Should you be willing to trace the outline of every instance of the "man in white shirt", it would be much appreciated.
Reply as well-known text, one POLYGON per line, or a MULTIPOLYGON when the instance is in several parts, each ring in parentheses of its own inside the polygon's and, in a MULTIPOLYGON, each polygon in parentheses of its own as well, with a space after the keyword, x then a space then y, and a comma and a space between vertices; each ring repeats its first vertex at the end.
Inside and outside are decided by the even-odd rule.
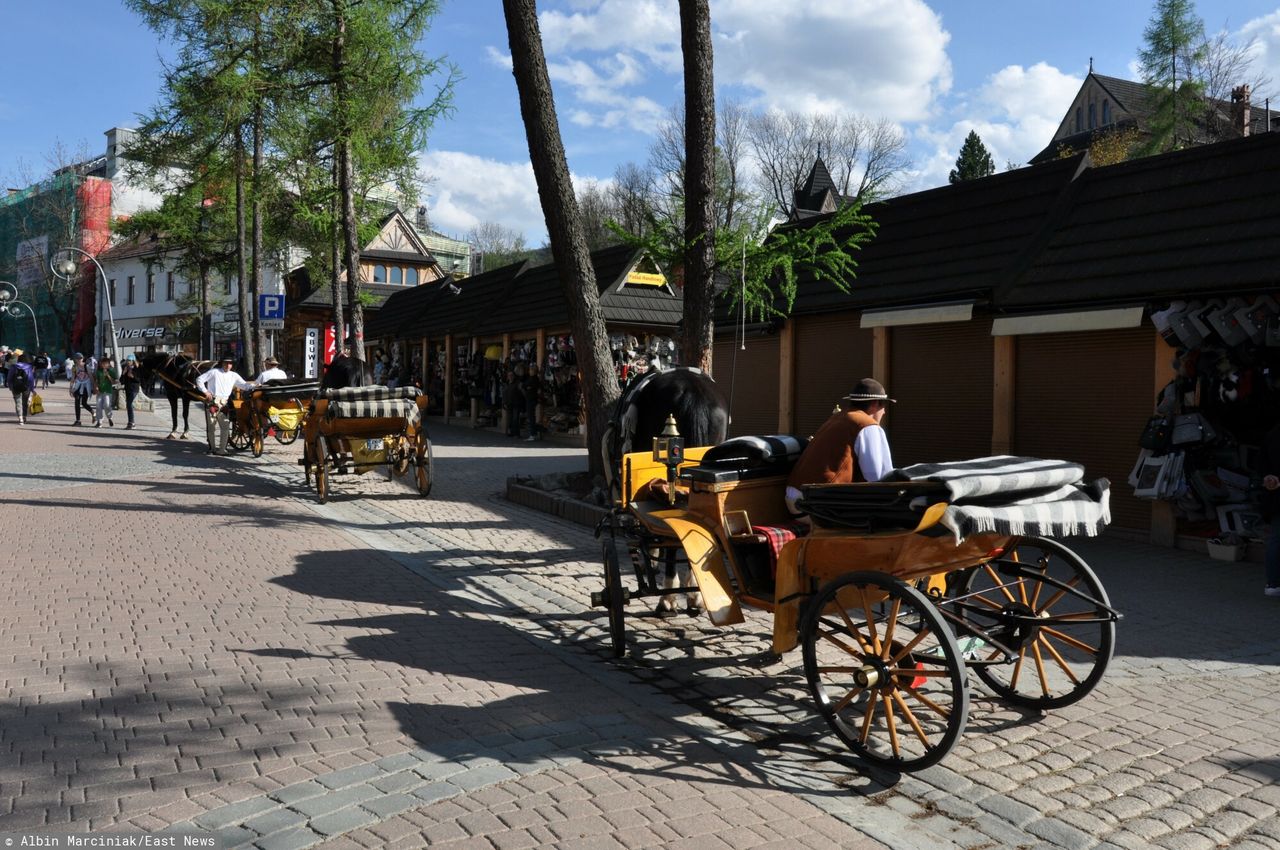
POLYGON ((287 380, 288 376, 286 372, 279 368, 278 360, 273 357, 267 357, 264 362, 265 369, 258 376, 253 383, 262 384, 272 380, 287 380))
POLYGON ((207 438, 210 454, 227 455, 226 448, 230 433, 230 421, 227 415, 226 406, 234 389, 251 389, 254 385, 244 380, 239 374, 232 370, 233 358, 227 357, 220 360, 218 365, 202 374, 196 380, 197 388, 204 393, 206 405, 207 438))

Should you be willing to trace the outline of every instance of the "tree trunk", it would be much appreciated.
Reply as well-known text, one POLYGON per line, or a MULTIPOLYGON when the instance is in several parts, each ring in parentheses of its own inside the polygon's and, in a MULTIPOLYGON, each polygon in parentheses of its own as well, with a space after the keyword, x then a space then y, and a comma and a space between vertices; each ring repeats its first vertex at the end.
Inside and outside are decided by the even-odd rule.
MULTIPOLYGON (((332 207, 331 256, 331 285, 333 305, 333 318, 335 330, 335 339, 340 340, 343 334, 344 320, 342 285, 341 281, 340 214, 341 207, 339 196, 335 190, 332 207)), ((336 156, 334 160, 333 184, 336 191, 338 183, 337 174, 337 161, 336 156)))
POLYGON ((685 238, 682 347, 682 363, 709 371, 714 327, 715 208, 715 118, 709 0, 679 0, 684 68, 686 168, 685 173, 685 238))
MULTIPOLYGON (((333 0, 335 20, 335 36, 333 48, 333 65, 335 84, 335 105, 338 115, 335 149, 338 171, 344 260, 347 273, 347 301, 349 305, 353 355, 360 361, 365 362, 362 305, 358 297, 362 276, 359 259, 358 229, 354 199, 353 163, 350 146, 353 130, 350 124, 347 80, 347 59, 345 53, 346 19, 346 0, 333 0)), ((343 329, 339 327, 337 331, 340 335, 343 329)))
MULTIPOLYGON (((239 306, 238 312, 241 344, 245 358, 245 368, 252 368, 251 354, 252 350, 252 329, 250 315, 250 298, 248 294, 248 254, 246 240, 246 228, 244 194, 245 177, 244 173, 245 157, 243 134, 243 127, 237 127, 235 133, 236 230, 237 234, 236 252, 237 266, 237 294, 239 306)), ((208 306, 208 297, 207 286, 202 282, 202 303, 207 314, 208 306)))
POLYGON ((264 346, 263 334, 258 313, 259 297, 262 291, 263 243, 262 183, 261 175, 264 166, 262 101, 260 96, 255 99, 253 114, 253 149, 252 200, 252 265, 249 294, 249 313, 252 330, 252 348, 246 352, 246 363, 252 375, 257 375, 261 370, 260 362, 264 346))
POLYGON ((604 472, 600 446, 619 389, 607 342, 607 334, 594 272, 590 258, 558 126, 553 96, 540 36, 534 0, 503 0, 513 66, 532 163, 558 276, 568 304, 582 381, 587 420, 588 468, 593 475, 604 472))

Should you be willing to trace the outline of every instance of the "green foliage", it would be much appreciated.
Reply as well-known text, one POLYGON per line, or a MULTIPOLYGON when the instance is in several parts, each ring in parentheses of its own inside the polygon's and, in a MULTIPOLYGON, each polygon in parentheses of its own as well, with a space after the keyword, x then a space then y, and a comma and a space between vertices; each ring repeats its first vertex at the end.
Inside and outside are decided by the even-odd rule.
POLYGON ((1194 68, 1204 59, 1206 47, 1204 24, 1195 14, 1193 0, 1156 0, 1154 11, 1144 32, 1144 45, 1139 51, 1139 64, 1144 82, 1156 91, 1149 105, 1151 112, 1148 123, 1149 137, 1141 152, 1147 154, 1169 151, 1191 143, 1194 133, 1195 119, 1203 110, 1204 86, 1193 77, 1194 68))
POLYGON ((949 182, 953 184, 964 181, 978 179, 992 175, 995 170, 994 162, 989 152, 976 132, 971 130, 964 141, 956 162, 956 167, 949 173, 949 182))

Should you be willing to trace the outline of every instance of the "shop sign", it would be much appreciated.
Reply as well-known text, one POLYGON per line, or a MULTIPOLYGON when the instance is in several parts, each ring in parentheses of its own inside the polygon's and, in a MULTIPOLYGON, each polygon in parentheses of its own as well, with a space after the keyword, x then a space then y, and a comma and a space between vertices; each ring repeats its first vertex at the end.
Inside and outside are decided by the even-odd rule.
POLYGON ((626 278, 625 283, 630 285, 651 286, 659 287, 666 285, 666 279, 661 273, 647 273, 636 271, 631 271, 626 278))
POLYGON ((315 328, 307 328, 305 333, 304 356, 304 378, 317 378, 319 369, 319 348, 320 344, 319 329, 315 328))
POLYGON ((166 328, 162 326, 156 327, 132 328, 116 328, 115 335, 118 340, 131 340, 160 338, 164 336, 166 332, 166 328))

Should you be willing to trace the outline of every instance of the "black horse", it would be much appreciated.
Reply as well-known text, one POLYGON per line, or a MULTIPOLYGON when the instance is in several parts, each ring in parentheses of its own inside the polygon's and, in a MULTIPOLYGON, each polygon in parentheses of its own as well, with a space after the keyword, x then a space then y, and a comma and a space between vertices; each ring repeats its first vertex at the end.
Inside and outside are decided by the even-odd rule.
POLYGON ((321 390, 369 386, 373 383, 371 370, 365 362, 348 355, 338 354, 325 369, 321 382, 321 390))
POLYGON ((196 378, 214 365, 212 361, 198 361, 181 354, 171 354, 160 352, 144 356, 138 365, 143 386, 150 386, 156 376, 162 381, 165 394, 170 406, 172 427, 169 439, 178 436, 178 401, 182 401, 182 425, 181 438, 186 440, 189 429, 189 408, 192 400, 204 401, 204 394, 196 387, 196 378))
MULTIPOLYGON (((607 479, 612 493, 622 486, 617 477, 623 454, 652 447, 652 439, 662 433, 668 416, 674 416, 680 434, 688 447, 715 445, 725 440, 730 419, 728 400, 710 377, 699 369, 691 367, 677 367, 663 372, 649 372, 632 379, 624 389, 604 438, 603 452, 607 479)), ((687 562, 677 566, 669 562, 663 578, 663 587, 690 586, 692 581, 687 562)), ((656 614, 664 614, 676 608, 671 596, 662 596, 656 607, 656 614)), ((701 608, 700 594, 692 594, 686 601, 687 610, 692 614, 701 608)))

